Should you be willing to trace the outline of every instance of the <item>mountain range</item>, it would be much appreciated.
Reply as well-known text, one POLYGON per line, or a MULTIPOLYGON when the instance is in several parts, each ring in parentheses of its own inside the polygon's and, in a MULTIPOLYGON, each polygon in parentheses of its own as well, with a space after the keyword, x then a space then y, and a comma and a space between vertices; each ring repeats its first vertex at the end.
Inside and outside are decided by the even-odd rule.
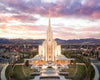
MULTIPOLYGON (((43 44, 41 43, 45 40, 43 39, 12 39, 0 38, 0 44, 43 44)), ((55 41, 57 41, 58 44, 88 44, 86 43, 91 44, 91 43, 94 44, 92 43, 99 44, 100 44, 100 39, 91 38, 83 39, 76 39, 68 40, 64 40, 56 38, 55 41)))

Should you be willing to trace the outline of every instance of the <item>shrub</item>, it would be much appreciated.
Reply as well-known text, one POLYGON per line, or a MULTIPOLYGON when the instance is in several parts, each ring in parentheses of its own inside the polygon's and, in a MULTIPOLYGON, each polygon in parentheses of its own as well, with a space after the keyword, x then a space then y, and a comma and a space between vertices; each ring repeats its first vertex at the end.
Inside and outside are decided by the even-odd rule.
POLYGON ((25 63, 25 67, 26 65, 28 68, 29 64, 29 62, 28 59, 25 63))

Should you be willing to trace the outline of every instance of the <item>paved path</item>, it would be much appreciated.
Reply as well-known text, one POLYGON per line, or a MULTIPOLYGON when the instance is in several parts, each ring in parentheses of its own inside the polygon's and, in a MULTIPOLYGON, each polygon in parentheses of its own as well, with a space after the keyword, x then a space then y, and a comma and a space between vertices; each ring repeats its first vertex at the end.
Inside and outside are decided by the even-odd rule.
POLYGON ((3 66, 2 62, 1 64, 0 62, 0 80, 1 80, 1 73, 3 66))
POLYGON ((30 80, 40 80, 40 76, 35 76, 35 78, 33 79, 30 80))
POLYGON ((1 80, 1 72, 3 68, 5 65, 5 64, 0 63, 0 80, 1 80))
POLYGON ((76 65, 86 65, 83 63, 76 63, 76 65))
POLYGON ((14 65, 24 65, 24 63, 17 63, 14 65))
POLYGON ((40 77, 51 77, 51 76, 55 78, 53 79, 54 78, 50 79, 52 78, 48 79, 49 78, 45 79, 47 78, 41 80, 68 80, 70 79, 65 79, 65 77, 60 75, 59 74, 58 68, 55 66, 52 67, 54 68, 42 68, 41 73, 41 75, 37 76, 36 75, 34 79, 30 79, 33 80, 40 80, 40 77), (55 77, 57 77, 61 78, 59 79, 55 77))
MULTIPOLYGON (((98 59, 94 59, 92 58, 91 61, 94 65, 97 73, 97 75, 96 75, 97 77, 99 76, 99 79, 97 79, 97 80, 100 80, 100 76, 99 76, 100 75, 100 61, 98 59)), ((95 78, 94 80, 96 80, 95 78)))
POLYGON ((7 67, 9 64, 6 64, 3 68, 1 72, 1 80, 6 80, 5 73, 5 71, 7 67))

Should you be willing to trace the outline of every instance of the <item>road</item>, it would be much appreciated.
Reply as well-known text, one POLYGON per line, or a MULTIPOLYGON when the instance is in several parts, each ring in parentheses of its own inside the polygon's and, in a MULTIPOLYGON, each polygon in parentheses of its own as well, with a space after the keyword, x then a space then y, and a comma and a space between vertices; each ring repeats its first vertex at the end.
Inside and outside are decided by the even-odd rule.
MULTIPOLYGON (((97 68, 99 72, 100 75, 100 61, 97 59, 93 59, 92 57, 91 61, 93 64, 94 62, 94 64, 97 68)), ((99 79, 100 80, 100 76, 99 79)))
POLYGON ((1 73, 3 66, 2 62, 1 64, 0 62, 0 80, 1 80, 1 73))

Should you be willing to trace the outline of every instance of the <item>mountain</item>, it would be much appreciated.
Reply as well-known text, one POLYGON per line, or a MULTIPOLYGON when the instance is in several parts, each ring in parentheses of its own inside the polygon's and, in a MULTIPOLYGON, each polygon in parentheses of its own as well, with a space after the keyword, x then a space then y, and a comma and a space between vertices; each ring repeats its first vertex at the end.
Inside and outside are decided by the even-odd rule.
POLYGON ((100 39, 90 38, 86 39, 79 39, 67 40, 67 43, 73 43, 71 44, 76 43, 84 43, 82 44, 89 43, 87 44, 95 43, 99 43, 100 45, 100 39))
MULTIPOLYGON (((12 39, 0 38, 0 44, 43 44, 41 43, 45 40, 43 39, 12 39)), ((89 44, 93 43, 100 44, 100 39, 91 38, 85 39, 76 39, 68 40, 64 40, 56 38, 55 41, 57 41, 58 44, 77 44, 84 43, 82 44, 88 43, 89 44)))
POLYGON ((43 39, 12 39, 0 38, 0 44, 40 44, 45 40, 43 39))
POLYGON ((67 41, 65 40, 60 39, 56 38, 55 41, 57 41, 58 44, 66 44, 67 41))

